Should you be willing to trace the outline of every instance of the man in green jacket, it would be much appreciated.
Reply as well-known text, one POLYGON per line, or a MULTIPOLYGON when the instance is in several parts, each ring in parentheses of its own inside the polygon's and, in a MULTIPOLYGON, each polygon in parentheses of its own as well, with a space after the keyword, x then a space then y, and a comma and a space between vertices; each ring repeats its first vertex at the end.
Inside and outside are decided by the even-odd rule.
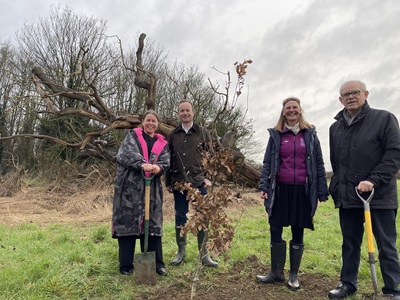
MULTIPOLYGON (((207 195, 207 188, 212 184, 206 177, 205 171, 201 163, 202 157, 201 153, 206 149, 211 140, 208 132, 205 128, 193 123, 194 113, 193 105, 190 101, 185 99, 180 101, 178 108, 178 114, 181 122, 169 135, 167 140, 171 154, 171 163, 169 171, 166 174, 166 185, 168 190, 174 193, 175 209, 176 240, 178 247, 178 252, 171 264, 176 265, 181 264, 185 256, 186 248, 186 234, 181 235, 181 231, 187 220, 187 215, 189 208, 189 201, 186 199, 187 195, 187 191, 182 192, 173 188, 175 183, 182 182, 187 183, 191 183, 194 188, 198 188, 202 195, 207 195)), ((206 235, 203 229, 197 234, 198 246, 201 257, 202 265, 210 267, 218 267, 218 263, 212 260, 205 246, 206 235)))

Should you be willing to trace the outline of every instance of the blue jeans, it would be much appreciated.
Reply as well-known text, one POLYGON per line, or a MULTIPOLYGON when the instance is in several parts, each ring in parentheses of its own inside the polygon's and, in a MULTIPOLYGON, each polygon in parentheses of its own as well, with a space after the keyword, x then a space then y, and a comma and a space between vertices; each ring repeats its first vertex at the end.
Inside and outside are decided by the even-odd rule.
MULTIPOLYGON (((179 191, 173 191, 175 203, 174 205, 175 211, 175 222, 176 226, 179 226, 184 225, 187 221, 187 214, 189 210, 189 202, 187 199, 187 190, 182 193, 179 191)), ((207 189, 202 185, 197 189, 200 191, 201 195, 206 195, 207 193, 207 189)))
MULTIPOLYGON (((397 233, 396 232, 396 219, 397 209, 371 209, 372 228, 379 254, 378 255, 384 286, 381 291, 385 294, 389 294, 400 295, 400 268, 398 252, 396 244, 397 233)), ((345 209, 339 208, 339 213, 341 229, 343 237, 342 252, 342 268, 340 276, 342 283, 349 285, 357 288, 357 278, 360 261, 360 256, 362 241, 364 230, 364 210, 361 208, 345 209)))

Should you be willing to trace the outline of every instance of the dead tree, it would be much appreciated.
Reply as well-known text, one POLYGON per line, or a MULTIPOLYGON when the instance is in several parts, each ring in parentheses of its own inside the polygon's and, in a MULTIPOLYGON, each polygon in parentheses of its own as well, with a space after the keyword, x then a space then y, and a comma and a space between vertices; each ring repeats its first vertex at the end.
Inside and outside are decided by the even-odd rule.
MULTIPOLYGON (((35 67, 32 71, 32 78, 36 91, 41 98, 46 100, 46 110, 37 112, 49 114, 60 117, 71 115, 79 115, 105 125, 101 130, 90 132, 83 136, 79 142, 75 143, 70 143, 50 135, 21 134, 5 137, 0 137, 0 141, 8 140, 18 138, 31 138, 48 140, 70 148, 80 149, 82 157, 95 157, 110 160, 114 160, 115 153, 106 149, 115 145, 116 141, 110 142, 103 140, 102 137, 113 130, 134 128, 141 124, 142 118, 141 114, 130 114, 118 115, 109 108, 107 106, 100 95, 95 83, 91 82, 86 73, 86 69, 84 60, 81 65, 81 73, 91 92, 83 92, 70 89, 56 83, 43 72, 39 67, 35 67), (57 109, 52 103, 51 98, 58 96, 64 97, 81 103, 73 107, 69 107, 57 109)), ((130 69, 134 72, 134 84, 138 87, 147 90, 146 109, 155 109, 155 96, 157 79, 155 75, 145 69, 142 63, 142 55, 144 47, 144 40, 146 36, 143 32, 139 38, 139 43, 136 55, 136 64, 134 69, 130 69)), ((259 178, 259 172, 250 165, 244 162, 244 158, 239 151, 232 149, 236 152, 235 159, 235 163, 240 171, 231 180, 248 187, 257 187, 259 178)), ((234 136, 228 136, 233 133, 229 131, 228 135, 222 138, 222 144, 217 137, 218 146, 222 148, 232 148, 232 142, 234 145, 234 136)), ((166 136, 176 126, 167 120, 163 120, 159 126, 159 132, 166 136)))

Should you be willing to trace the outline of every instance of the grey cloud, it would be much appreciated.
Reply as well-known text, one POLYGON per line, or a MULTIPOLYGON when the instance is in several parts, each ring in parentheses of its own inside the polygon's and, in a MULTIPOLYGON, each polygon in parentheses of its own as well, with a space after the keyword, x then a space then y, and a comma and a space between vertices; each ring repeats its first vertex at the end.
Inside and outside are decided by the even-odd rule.
POLYGON ((342 107, 337 99, 339 86, 344 81, 350 79, 360 79, 366 82, 370 88, 370 102, 372 106, 390 110, 400 117, 400 111, 396 102, 400 97, 398 86, 400 75, 400 55, 397 50, 400 46, 400 38, 398 31, 400 24, 398 17, 400 9, 396 1, 386 1, 368 0, 363 2, 318 0, 311 3, 301 12, 292 12, 289 16, 270 26, 265 32, 257 48, 259 52, 254 58, 255 83, 258 95, 262 95, 264 101, 258 101, 256 109, 250 111, 260 117, 255 119, 260 129, 264 125, 273 126, 279 112, 281 99, 291 94, 304 99, 303 103, 306 113, 318 128, 320 138, 324 145, 324 156, 328 159, 328 130, 333 118, 342 107), (272 110, 276 115, 271 114, 272 110))

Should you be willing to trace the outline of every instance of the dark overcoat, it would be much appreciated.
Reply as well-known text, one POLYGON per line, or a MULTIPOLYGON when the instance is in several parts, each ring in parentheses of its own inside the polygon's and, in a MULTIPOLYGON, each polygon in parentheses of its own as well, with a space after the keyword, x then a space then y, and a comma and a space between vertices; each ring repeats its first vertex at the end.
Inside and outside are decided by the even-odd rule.
POLYGON ((336 122, 330 126, 330 157, 333 173, 329 188, 336 207, 349 208, 363 208, 363 203, 358 197, 354 189, 362 181, 367 180, 374 184, 375 193, 370 205, 371 209, 398 209, 398 196, 396 175, 400 167, 400 131, 398 121, 395 115, 387 111, 371 108, 367 101, 349 126, 343 117, 344 109, 335 116, 336 122))

